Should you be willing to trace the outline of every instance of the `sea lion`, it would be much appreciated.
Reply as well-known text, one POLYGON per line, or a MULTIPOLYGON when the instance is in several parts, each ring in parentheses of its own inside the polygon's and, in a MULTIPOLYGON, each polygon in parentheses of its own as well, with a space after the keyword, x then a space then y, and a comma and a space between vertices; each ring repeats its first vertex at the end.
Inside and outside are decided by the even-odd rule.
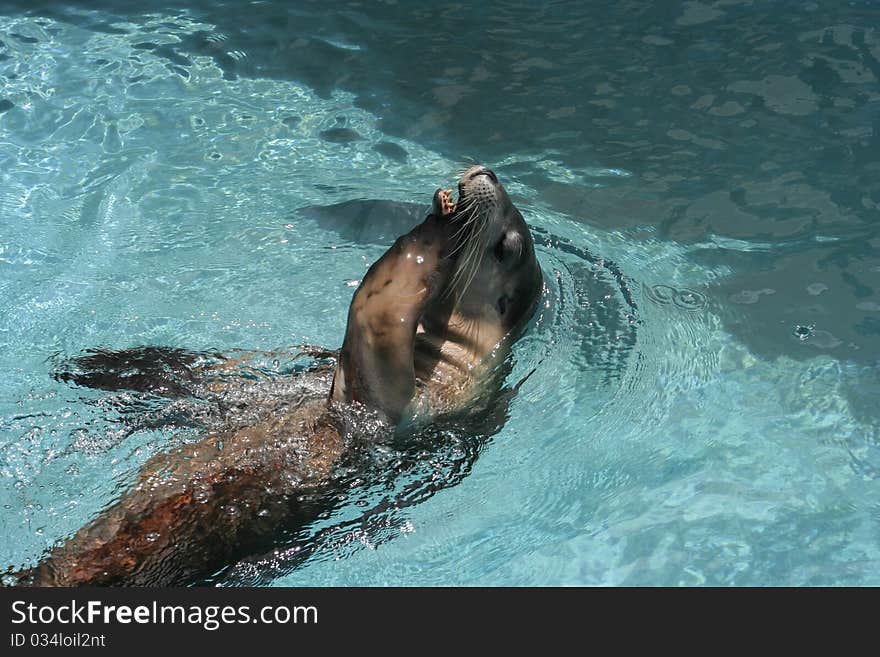
MULTIPOLYGON (((188 583, 268 546, 281 529, 313 521, 323 506, 321 492, 346 449, 346 416, 352 405, 367 409, 394 428, 431 420, 440 415, 467 412, 468 404, 486 388, 497 385, 497 371, 515 338, 533 313, 542 290, 542 274, 527 225, 493 172, 481 165, 468 169, 459 180, 459 201, 454 204, 450 191, 437 189, 428 218, 398 240, 368 271, 352 299, 344 341, 334 369, 329 395, 305 397, 293 407, 282 408, 255 425, 214 432, 198 442, 152 457, 140 472, 136 483, 116 502, 60 546, 53 548, 36 567, 13 575, 21 585, 178 585, 188 583)), ((132 358, 149 359, 150 354, 164 353, 170 360, 161 369, 167 377, 178 366, 183 375, 154 389, 181 395, 198 374, 192 355, 171 360, 172 351, 139 350, 132 358)), ((137 377, 126 376, 73 379, 86 384, 137 388, 137 377)), ((128 363, 125 352, 99 354, 94 362, 128 363)))

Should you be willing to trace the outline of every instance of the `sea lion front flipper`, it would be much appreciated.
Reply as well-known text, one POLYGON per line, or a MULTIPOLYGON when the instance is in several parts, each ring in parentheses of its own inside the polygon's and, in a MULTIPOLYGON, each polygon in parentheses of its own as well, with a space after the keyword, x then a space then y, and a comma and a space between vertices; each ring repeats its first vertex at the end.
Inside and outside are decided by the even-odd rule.
POLYGON ((400 421, 415 392, 414 349, 415 335, 421 318, 428 304, 445 288, 451 267, 445 252, 448 242, 449 224, 435 211, 421 224, 402 237, 370 268, 357 290, 349 310, 347 329, 336 370, 330 396, 332 401, 343 402, 356 401, 381 412, 393 423, 400 421))

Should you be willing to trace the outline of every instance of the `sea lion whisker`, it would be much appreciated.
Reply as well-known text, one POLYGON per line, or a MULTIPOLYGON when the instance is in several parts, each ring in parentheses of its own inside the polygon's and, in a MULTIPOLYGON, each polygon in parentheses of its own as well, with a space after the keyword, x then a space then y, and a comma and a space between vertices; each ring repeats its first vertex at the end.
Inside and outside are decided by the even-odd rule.
MULTIPOLYGON (((476 233, 468 243, 468 249, 465 254, 464 262, 462 266, 456 273, 467 272, 465 283, 461 288, 459 292, 459 298, 463 297, 469 288, 474 279, 479 268, 480 260, 483 252, 485 248, 488 236, 488 225, 489 227, 488 215, 485 215, 486 219, 480 226, 476 233)), ((454 279, 453 286, 456 286, 460 279, 456 280, 454 279)))
MULTIPOLYGON (((452 235, 451 240, 454 241, 458 241, 463 232, 476 221, 479 219, 479 207, 475 204, 471 204, 469 211, 469 215, 460 228, 452 235)), ((468 243, 467 241, 460 241, 460 243, 451 251, 450 256, 451 257, 458 253, 462 249, 467 247, 468 243)), ((457 276, 453 276, 453 281, 457 280, 457 276)), ((448 289, 451 289, 455 285, 450 285, 448 289)))
POLYGON ((459 199, 459 201, 456 208, 458 212, 458 217, 457 215, 456 220, 460 220, 463 215, 477 205, 474 199, 470 198, 459 199))
POLYGON ((469 216, 462 223, 461 227, 453 234, 452 238, 454 239, 458 238, 463 231, 470 226, 473 222, 477 220, 477 206, 472 204, 472 207, 469 208, 469 216))
MULTIPOLYGON (((480 254, 482 250, 480 245, 482 229, 488 224, 485 221, 478 231, 467 242, 463 243, 465 249, 463 258, 461 263, 457 269, 448 288, 449 292, 458 288, 460 282, 465 276, 469 269, 473 270, 467 275, 468 283, 459 290, 459 295, 463 295, 474 276, 479 262, 480 254)), ((477 219, 475 215, 465 224, 468 225, 477 219)))

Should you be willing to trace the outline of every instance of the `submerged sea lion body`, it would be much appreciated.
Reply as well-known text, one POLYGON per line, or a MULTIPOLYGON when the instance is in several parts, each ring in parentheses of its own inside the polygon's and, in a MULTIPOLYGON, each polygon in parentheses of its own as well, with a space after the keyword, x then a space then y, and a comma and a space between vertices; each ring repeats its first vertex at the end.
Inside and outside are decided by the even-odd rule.
POLYGON ((62 545, 55 548, 34 568, 16 575, 21 585, 176 585, 191 582, 246 556, 266 549, 279 531, 311 522, 325 506, 320 493, 328 484, 333 469, 345 452, 345 413, 355 403, 384 418, 390 426, 429 421, 438 415, 462 412, 484 387, 496 385, 492 374, 534 309, 543 283, 529 229, 493 173, 484 167, 472 167, 459 183, 459 201, 454 208, 448 192, 436 191, 432 211, 424 221, 402 237, 371 267, 354 295, 328 399, 312 398, 252 426, 221 431, 173 452, 156 455, 147 462, 130 490, 62 545))

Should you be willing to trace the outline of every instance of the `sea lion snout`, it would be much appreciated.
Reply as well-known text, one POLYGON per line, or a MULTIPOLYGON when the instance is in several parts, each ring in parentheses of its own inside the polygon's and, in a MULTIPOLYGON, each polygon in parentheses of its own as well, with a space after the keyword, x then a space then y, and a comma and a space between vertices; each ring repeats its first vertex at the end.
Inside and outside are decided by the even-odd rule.
POLYGON ((456 208, 458 216, 469 217, 478 212, 484 212, 497 207, 506 195, 503 188, 494 172, 483 165, 478 165, 470 168, 463 174, 458 185, 459 193, 459 200, 456 208))
POLYGON ((487 167, 483 165, 475 165, 466 170, 462 176, 461 181, 464 184, 479 176, 486 176, 493 184, 498 184, 498 179, 495 173, 487 167))

